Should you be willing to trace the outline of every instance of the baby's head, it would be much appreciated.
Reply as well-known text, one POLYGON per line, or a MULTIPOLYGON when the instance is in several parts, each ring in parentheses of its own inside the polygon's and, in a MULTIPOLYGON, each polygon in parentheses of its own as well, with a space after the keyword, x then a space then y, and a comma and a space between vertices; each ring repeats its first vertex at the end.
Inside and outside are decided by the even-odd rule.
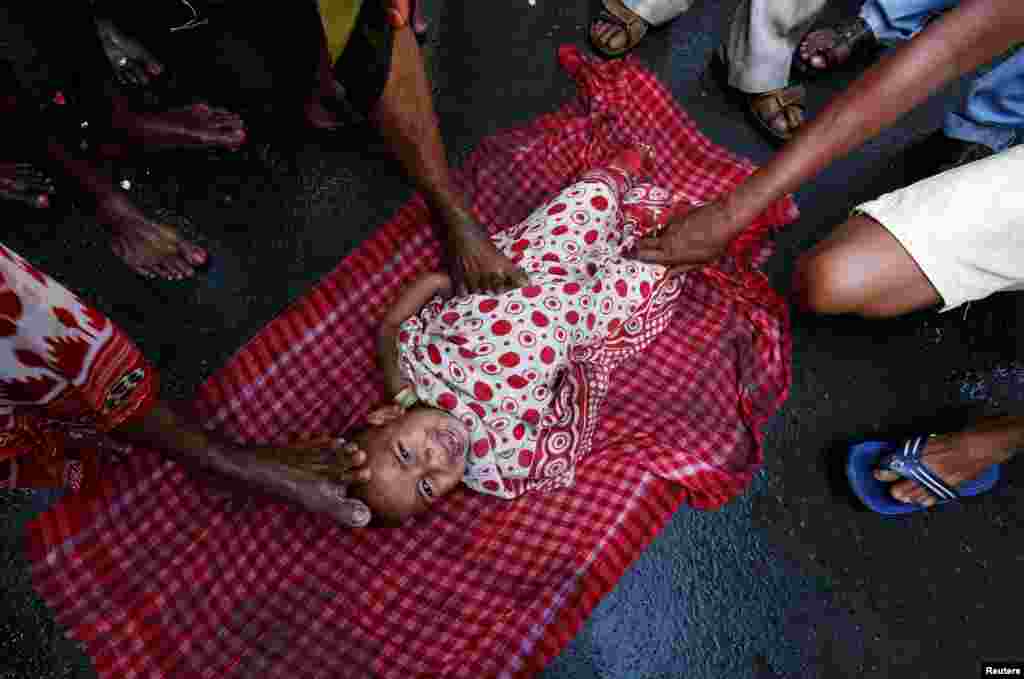
POLYGON ((371 481, 351 487, 350 494, 364 501, 375 517, 397 524, 430 509, 434 502, 454 489, 462 479, 469 445, 469 434, 461 421, 442 410, 426 407, 415 407, 405 411, 399 406, 386 406, 371 412, 367 419, 370 426, 352 439, 367 455, 366 467, 371 471, 371 481))

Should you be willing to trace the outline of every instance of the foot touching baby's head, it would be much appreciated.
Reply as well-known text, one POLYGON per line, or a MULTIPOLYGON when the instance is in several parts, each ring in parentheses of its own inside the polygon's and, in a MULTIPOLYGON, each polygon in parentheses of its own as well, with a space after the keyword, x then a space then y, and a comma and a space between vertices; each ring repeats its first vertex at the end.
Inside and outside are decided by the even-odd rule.
POLYGON ((429 510, 437 500, 455 488, 462 480, 469 443, 469 435, 461 421, 442 410, 426 407, 415 407, 406 411, 397 405, 379 408, 368 415, 369 427, 355 436, 353 440, 367 455, 366 467, 370 469, 371 481, 350 488, 350 494, 363 500, 369 507, 374 516, 393 522, 400 522, 429 510))

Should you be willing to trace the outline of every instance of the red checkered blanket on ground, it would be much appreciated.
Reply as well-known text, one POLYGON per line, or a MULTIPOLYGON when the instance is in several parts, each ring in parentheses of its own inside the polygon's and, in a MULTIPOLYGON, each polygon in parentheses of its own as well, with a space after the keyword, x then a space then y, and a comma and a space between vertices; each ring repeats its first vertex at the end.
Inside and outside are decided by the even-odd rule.
MULTIPOLYGON (((556 655, 578 629, 585 617, 683 502, 702 508, 716 508, 743 491, 762 460, 760 428, 785 398, 789 383, 789 335, 786 308, 751 266, 767 256, 766 231, 794 219, 796 207, 787 198, 763 216, 718 267, 689 275, 672 325, 640 359, 615 374, 590 459, 579 468, 574 489, 508 501, 461 491, 446 499, 439 511, 406 528, 350 531, 301 510, 220 491, 153 453, 138 453, 111 475, 96 495, 69 498, 33 523, 30 533, 34 583, 72 636, 83 643, 101 677, 281 677, 478 677, 531 674, 556 655)), ((311 292, 270 324, 201 389, 195 407, 207 424, 241 441, 283 441, 308 432, 343 432, 381 398, 372 342, 378 319, 403 284, 439 262, 424 203, 415 198, 311 292)), ((656 183, 704 201, 734 188, 754 167, 706 140, 654 77, 633 60, 592 65, 568 47, 559 56, 579 85, 579 98, 528 126, 484 140, 457 177, 482 217, 495 228, 513 224, 582 171, 629 142, 647 142, 657 151, 656 183)))

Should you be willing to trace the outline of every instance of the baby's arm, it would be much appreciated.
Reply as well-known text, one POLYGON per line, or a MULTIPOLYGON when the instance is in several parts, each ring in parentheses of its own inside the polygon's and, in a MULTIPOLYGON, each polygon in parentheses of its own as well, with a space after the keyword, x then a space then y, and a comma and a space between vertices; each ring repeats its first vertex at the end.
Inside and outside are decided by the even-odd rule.
POLYGON ((400 325, 408 318, 416 313, 437 294, 451 294, 452 285, 450 277, 442 272, 431 272, 423 275, 402 292, 395 304, 382 321, 378 335, 378 362, 384 376, 385 386, 389 396, 394 396, 402 389, 403 385, 398 366, 398 337, 400 325))

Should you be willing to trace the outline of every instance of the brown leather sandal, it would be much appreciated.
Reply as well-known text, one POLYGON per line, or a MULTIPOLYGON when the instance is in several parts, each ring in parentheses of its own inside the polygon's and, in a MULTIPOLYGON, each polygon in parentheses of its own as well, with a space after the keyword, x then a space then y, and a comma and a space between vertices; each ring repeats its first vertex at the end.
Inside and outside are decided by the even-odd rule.
POLYGON ((613 58, 621 57, 637 46, 646 34, 650 26, 646 21, 624 6, 620 0, 602 0, 603 8, 590 22, 588 35, 595 50, 606 57, 613 58), (626 41, 621 48, 614 48, 610 45, 612 37, 621 34, 614 30, 603 42, 593 37, 598 22, 613 24, 625 34, 626 41))
POLYGON ((716 49, 713 54, 707 72, 733 102, 743 110, 746 116, 756 128, 776 144, 783 143, 789 140, 804 121, 805 102, 805 90, 801 85, 789 86, 762 93, 748 93, 737 89, 729 84, 727 60, 722 49, 716 49), (785 131, 779 130, 771 124, 784 115, 785 131))
POLYGON ((805 91, 803 86, 797 85, 782 88, 763 93, 746 93, 746 111, 761 131, 777 141, 782 142, 788 141, 804 122, 805 102, 805 91), (773 124, 781 119, 784 123, 784 130, 773 124))

